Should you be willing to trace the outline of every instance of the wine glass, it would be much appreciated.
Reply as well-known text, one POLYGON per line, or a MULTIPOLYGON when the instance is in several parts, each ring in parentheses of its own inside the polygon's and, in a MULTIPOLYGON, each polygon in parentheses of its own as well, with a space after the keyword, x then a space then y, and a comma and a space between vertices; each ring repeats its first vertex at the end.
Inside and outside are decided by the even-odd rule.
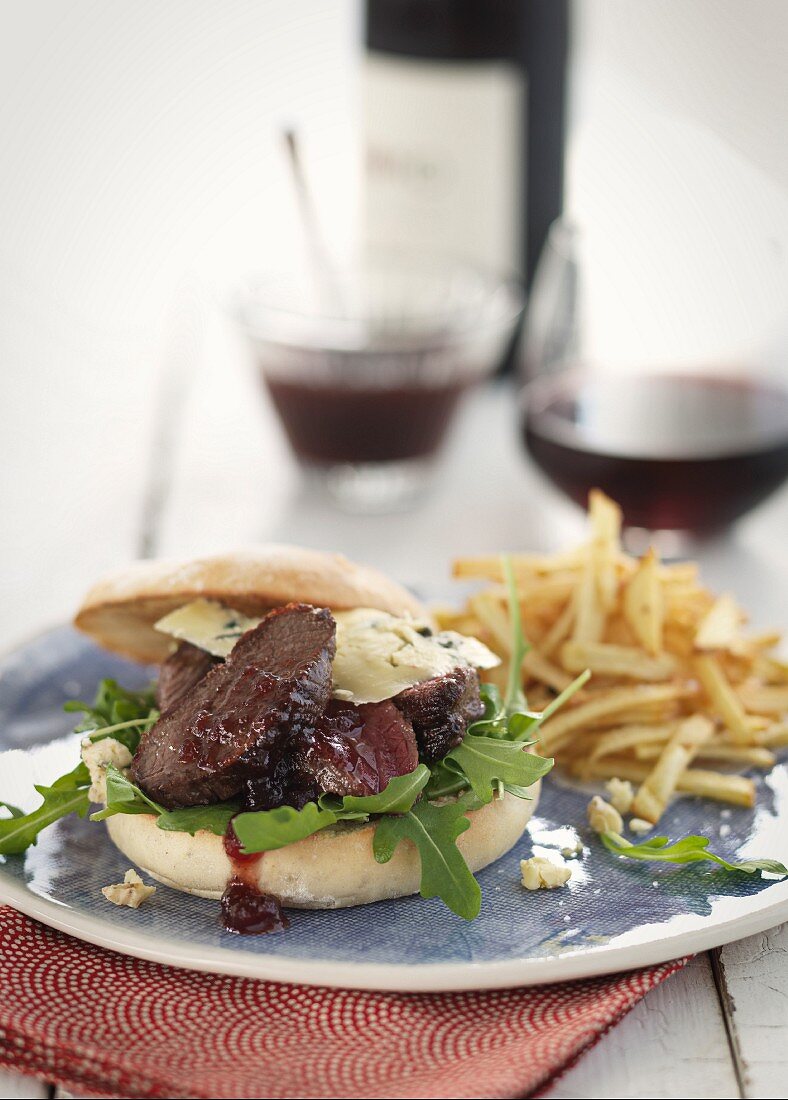
POLYGON ((690 311, 671 306, 671 294, 652 304, 639 301, 635 278, 636 261, 623 274, 593 251, 586 236, 575 226, 560 220, 552 226, 538 269, 525 319, 522 361, 521 421, 523 442, 530 457, 557 488, 583 506, 590 489, 597 486, 621 504, 632 549, 654 540, 669 553, 681 545, 681 536, 705 537, 722 531, 773 493, 788 477, 788 391, 780 341, 743 323, 739 330, 727 317, 712 323, 722 305, 709 301, 710 288, 698 287, 696 324, 690 311), (683 324, 672 323, 671 317, 683 311, 683 324))
POLYGON ((408 507, 427 485, 464 396, 497 367, 523 309, 521 292, 514 282, 452 258, 385 252, 370 254, 333 272, 330 296, 306 273, 250 277, 243 290, 237 313, 252 346, 262 380, 297 459, 345 511, 361 513, 381 513, 408 507))

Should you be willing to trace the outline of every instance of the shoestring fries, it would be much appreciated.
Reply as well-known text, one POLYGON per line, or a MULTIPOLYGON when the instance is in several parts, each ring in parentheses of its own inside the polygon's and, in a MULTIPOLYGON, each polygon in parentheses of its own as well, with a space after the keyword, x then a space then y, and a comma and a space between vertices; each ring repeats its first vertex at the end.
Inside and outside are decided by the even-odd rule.
MULTIPOLYGON (((752 807, 756 788, 752 779, 735 771, 772 768, 776 750, 788 745, 788 663, 775 652, 782 641, 779 633, 746 634, 746 614, 729 592, 717 596, 702 585, 696 563, 662 563, 653 548, 639 560, 621 550, 621 509, 601 492, 593 490, 589 499, 589 537, 583 546, 561 555, 511 555, 523 630, 530 646, 520 670, 530 706, 541 710, 580 672, 589 668, 592 680, 540 728, 541 748, 569 772, 584 780, 619 778, 638 784, 632 814, 656 825, 676 791, 752 807)), ((460 611, 443 609, 436 613, 441 626, 477 635, 502 657, 503 667, 495 672, 506 682, 509 656, 508 607, 501 560, 499 556, 476 556, 454 562, 455 578, 485 582, 460 611)))

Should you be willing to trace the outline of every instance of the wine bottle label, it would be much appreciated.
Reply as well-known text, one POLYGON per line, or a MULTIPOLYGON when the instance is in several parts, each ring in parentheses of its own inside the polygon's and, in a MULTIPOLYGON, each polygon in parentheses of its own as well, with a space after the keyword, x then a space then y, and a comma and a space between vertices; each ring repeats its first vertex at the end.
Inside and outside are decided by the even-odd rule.
POLYGON ((524 140, 527 87, 523 71, 504 61, 447 62, 397 57, 370 52, 364 60, 364 240, 369 247, 417 249, 456 256, 501 272, 517 272, 520 266, 521 222, 525 205, 524 140))

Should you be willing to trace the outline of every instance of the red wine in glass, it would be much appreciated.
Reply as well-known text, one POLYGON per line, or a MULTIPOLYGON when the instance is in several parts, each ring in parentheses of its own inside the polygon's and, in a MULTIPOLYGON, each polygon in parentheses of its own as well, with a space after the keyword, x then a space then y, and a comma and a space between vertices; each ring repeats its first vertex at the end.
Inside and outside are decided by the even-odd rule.
POLYGON ((470 382, 462 378, 420 385, 393 381, 390 386, 334 385, 282 379, 263 372, 263 378, 295 453, 305 461, 319 464, 405 461, 428 458, 437 452, 444 440, 456 409, 470 382))
POLYGON ((597 486, 622 505, 627 526, 657 530, 678 530, 704 535, 720 531, 773 493, 788 476, 788 392, 775 384, 733 376, 666 374, 599 375, 570 372, 563 375, 539 378, 525 387, 522 429, 525 446, 540 469, 567 495, 584 507, 589 489, 597 486))

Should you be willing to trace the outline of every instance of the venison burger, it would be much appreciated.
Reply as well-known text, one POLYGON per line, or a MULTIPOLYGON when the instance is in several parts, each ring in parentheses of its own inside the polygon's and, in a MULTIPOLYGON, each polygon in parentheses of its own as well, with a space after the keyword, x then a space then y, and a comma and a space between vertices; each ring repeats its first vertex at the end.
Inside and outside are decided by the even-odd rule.
POLYGON ((471 920, 482 900, 473 873, 499 858, 519 840, 535 807, 540 778, 552 764, 529 752, 524 730, 535 717, 515 713, 482 678, 500 659, 477 639, 436 629, 425 609, 410 593, 378 572, 334 555, 286 546, 264 546, 238 553, 184 562, 141 562, 95 584, 76 615, 75 625, 106 649, 159 669, 155 696, 129 692, 106 680, 80 728, 88 798, 105 803, 92 817, 105 822, 113 842, 144 874, 180 891, 220 900, 229 931, 266 931, 287 926, 279 907, 330 909, 412 894, 441 897, 455 913, 471 920))

